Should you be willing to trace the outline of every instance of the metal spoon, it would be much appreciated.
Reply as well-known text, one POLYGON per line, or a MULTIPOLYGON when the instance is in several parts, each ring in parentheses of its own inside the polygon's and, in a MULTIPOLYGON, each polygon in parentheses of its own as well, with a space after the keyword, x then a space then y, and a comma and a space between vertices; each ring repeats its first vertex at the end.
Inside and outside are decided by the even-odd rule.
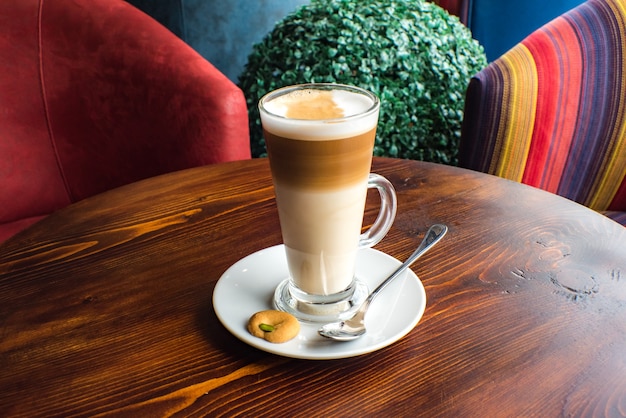
POLYGON ((318 332, 321 336, 340 341, 348 341, 353 340, 366 333, 364 318, 371 303, 378 294, 392 281, 396 278, 442 238, 446 233, 448 229, 446 225, 436 224, 430 227, 419 246, 411 256, 393 273, 374 290, 369 295, 359 308, 352 318, 338 322, 330 323, 321 327, 318 332))

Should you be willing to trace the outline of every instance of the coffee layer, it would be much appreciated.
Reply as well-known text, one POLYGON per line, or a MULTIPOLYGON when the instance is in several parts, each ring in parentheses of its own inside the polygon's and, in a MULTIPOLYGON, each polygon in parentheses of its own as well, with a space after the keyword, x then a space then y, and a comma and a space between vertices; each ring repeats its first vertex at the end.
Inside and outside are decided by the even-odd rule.
POLYGON ((277 136, 267 131, 264 132, 274 181, 278 184, 284 184, 288 186, 319 190, 334 190, 366 181, 370 171, 376 127, 370 131, 360 135, 339 140, 316 141, 296 140, 277 136))
POLYGON ((366 195, 365 183, 332 191, 315 192, 281 186, 276 186, 276 195, 283 239, 287 252, 289 270, 297 287, 306 292, 319 295, 330 294, 345 290, 352 282, 354 270, 354 262, 360 234, 366 195))

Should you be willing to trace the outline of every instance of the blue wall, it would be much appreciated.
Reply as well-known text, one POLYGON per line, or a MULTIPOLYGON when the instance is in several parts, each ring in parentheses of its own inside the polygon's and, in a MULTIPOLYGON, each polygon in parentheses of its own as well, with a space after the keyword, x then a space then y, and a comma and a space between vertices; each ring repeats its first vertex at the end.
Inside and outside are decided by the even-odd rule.
POLYGON ((535 30, 567 11, 583 3, 583 0, 524 0, 520 1, 502 0, 469 0, 469 12, 467 25, 471 30, 474 38, 478 40, 484 47, 488 60, 492 61, 514 46, 535 30))
POLYGON ((299 6, 309 2, 309 0, 217 0, 196 1, 184 1, 184 10, 186 37, 188 43, 234 81, 241 73, 254 44, 260 42, 266 34, 272 30, 275 25, 289 13, 296 10, 299 6))
POLYGON ((237 83, 237 78, 241 73, 254 44, 260 42, 266 34, 272 30, 276 23, 302 5, 309 3, 309 0, 126 0, 168 27, 233 81, 237 83))

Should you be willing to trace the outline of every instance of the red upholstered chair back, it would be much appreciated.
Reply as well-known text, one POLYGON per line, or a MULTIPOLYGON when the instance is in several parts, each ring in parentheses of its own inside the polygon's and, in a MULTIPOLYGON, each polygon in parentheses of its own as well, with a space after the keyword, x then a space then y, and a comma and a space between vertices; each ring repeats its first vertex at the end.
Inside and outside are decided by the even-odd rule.
POLYGON ((467 93, 459 159, 461 166, 493 174, 544 189, 608 214, 626 225, 626 103, 626 0, 589 0, 539 29, 476 75, 470 82, 467 93))
POLYGON ((213 66, 156 21, 122 0, 5 0, 0 3, 0 242, 37 219, 78 200, 118 186, 167 172, 218 162, 250 158, 249 137, 246 106, 242 92, 213 66))

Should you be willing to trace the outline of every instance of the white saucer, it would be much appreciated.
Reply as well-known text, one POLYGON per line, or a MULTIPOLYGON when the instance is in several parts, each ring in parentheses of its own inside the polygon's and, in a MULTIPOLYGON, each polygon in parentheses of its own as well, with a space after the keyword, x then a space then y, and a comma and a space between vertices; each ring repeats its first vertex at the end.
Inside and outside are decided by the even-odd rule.
MULTIPOLYGON (((426 295, 423 285, 416 275, 409 269, 386 288, 372 304, 366 318, 367 333, 359 339, 349 342, 332 341, 316 334, 320 324, 302 323, 300 334, 294 339, 282 344, 274 344, 253 336, 246 329, 248 320, 252 314, 261 310, 274 309, 272 301, 275 288, 284 279, 288 277, 284 246, 278 245, 254 253, 242 259, 229 268, 221 277, 215 287, 213 295, 213 306, 219 320, 232 334, 247 344, 270 353, 293 358, 322 360, 352 357, 375 351, 391 344, 403 337, 415 327, 423 315, 426 305, 426 295)), ((357 257, 356 275, 369 286, 370 291, 374 288, 401 264, 398 260, 377 250, 366 249, 360 251, 357 257)))

